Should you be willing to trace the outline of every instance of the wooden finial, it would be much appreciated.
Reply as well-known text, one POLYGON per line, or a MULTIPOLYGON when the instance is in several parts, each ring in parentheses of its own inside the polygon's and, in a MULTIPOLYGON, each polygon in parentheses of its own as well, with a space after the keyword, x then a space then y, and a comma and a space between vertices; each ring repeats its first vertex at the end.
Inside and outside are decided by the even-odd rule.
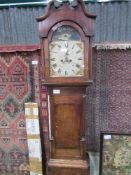
POLYGON ((61 2, 57 0, 54 1, 54 5, 57 9, 58 8, 64 4, 65 3, 67 3, 74 8, 78 5, 78 1, 76 0, 64 0, 61 2))

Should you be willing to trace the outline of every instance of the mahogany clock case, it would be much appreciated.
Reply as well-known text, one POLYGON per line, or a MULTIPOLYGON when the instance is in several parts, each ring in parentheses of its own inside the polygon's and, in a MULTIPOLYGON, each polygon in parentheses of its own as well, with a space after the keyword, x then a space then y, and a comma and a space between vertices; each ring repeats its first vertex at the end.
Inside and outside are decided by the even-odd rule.
MULTIPOLYGON (((49 110, 49 132, 50 152, 49 159, 47 162, 47 169, 48 175, 84 175, 89 174, 89 170, 88 163, 86 160, 85 139, 85 113, 86 87, 92 80, 92 60, 91 62, 92 54, 92 37, 94 33, 94 20, 96 16, 88 13, 85 8, 83 0, 76 0, 77 4, 75 7, 71 5, 69 1, 63 1, 62 5, 57 8, 56 9, 54 1, 51 1, 48 6, 45 15, 38 18, 37 19, 39 23, 39 34, 41 41, 41 54, 40 67, 41 85, 46 86, 48 90, 49 110), (63 35, 66 36, 67 41, 57 40, 54 41, 54 37, 57 32, 61 28, 71 28, 79 34, 79 39, 77 40, 72 39, 72 34, 70 35, 69 31, 66 33, 63 32, 63 35), (61 59, 62 50, 60 55, 58 52, 58 47, 62 48, 63 50, 67 49, 64 56, 61 59), (55 56, 50 52, 54 51, 51 44, 53 44, 57 52, 55 56), (58 70, 63 67, 64 73, 60 74, 58 70), (53 66, 53 64, 51 59, 57 60, 53 66), (79 67, 76 62, 77 61, 79 62, 79 67), (67 46, 71 48, 66 49, 67 46), (68 72, 65 71, 67 67, 68 72), (74 46, 71 45, 75 42, 74 46), (78 61, 79 57, 81 61, 78 61), (59 66, 58 65, 59 62, 61 62, 59 66), (68 68, 69 65, 71 69, 68 68), (76 54, 78 51, 78 55, 76 54)), ((58 38, 61 38, 61 34, 58 33, 58 38)))

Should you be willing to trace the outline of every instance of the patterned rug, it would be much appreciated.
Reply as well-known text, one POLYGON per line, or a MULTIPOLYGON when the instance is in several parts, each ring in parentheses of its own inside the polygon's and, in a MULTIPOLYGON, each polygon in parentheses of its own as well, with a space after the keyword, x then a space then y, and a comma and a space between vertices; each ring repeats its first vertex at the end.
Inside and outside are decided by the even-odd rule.
POLYGON ((87 125, 87 139, 88 145, 87 149, 91 151, 99 151, 100 139, 100 131, 123 133, 131 133, 131 106, 130 108, 131 100, 131 66, 130 68, 131 62, 131 49, 123 50, 118 49, 110 50, 99 50, 93 49, 93 84, 87 87, 87 111, 86 115, 87 125))
POLYGON ((28 153, 26 133, 25 126, 24 103, 26 102, 33 101, 38 102, 39 98, 38 91, 39 86, 38 81, 38 65, 33 65, 32 63, 33 59, 38 61, 38 52, 13 52, 11 53, 0 53, 0 175, 5 175, 3 174, 9 175, 20 174, 18 175, 28 174, 28 153), (34 85, 35 82, 35 87, 34 85))

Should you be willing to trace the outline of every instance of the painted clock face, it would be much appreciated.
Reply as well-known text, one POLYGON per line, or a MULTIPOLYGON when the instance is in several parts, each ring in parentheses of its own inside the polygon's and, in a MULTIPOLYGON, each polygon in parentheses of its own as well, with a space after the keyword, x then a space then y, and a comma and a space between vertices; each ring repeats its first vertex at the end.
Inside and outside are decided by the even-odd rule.
POLYGON ((73 30, 74 30, 72 27, 66 26, 61 30, 59 29, 56 34, 49 46, 50 58, 50 76, 53 77, 74 77, 83 76, 84 74, 84 50, 83 43, 80 39, 79 34, 75 29, 75 33, 73 30))

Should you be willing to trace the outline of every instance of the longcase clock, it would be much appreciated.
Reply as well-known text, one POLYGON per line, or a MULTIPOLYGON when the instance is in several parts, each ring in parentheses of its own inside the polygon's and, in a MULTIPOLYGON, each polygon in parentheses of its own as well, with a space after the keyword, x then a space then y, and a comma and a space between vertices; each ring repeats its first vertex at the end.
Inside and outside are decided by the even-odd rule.
POLYGON ((47 10, 44 16, 37 18, 39 25, 39 34, 41 41, 41 66, 40 70, 41 78, 41 85, 46 85, 48 90, 49 124, 50 152, 50 156, 47 165, 47 170, 49 175, 86 175, 89 173, 88 169, 88 165, 86 161, 85 148, 85 108, 86 86, 92 82, 92 68, 91 55, 92 57, 91 45, 92 37, 94 33, 94 22, 95 16, 86 12, 84 5, 82 0, 78 0, 71 3, 67 1, 63 2, 56 6, 56 1, 53 1, 48 5, 47 10))

